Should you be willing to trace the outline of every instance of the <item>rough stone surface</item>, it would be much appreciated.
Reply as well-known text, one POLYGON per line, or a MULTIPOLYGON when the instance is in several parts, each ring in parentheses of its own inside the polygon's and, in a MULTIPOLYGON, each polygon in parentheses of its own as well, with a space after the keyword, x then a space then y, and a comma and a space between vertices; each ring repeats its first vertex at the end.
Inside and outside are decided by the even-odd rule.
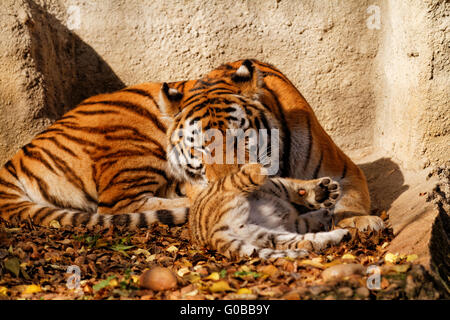
POLYGON ((0 5, 0 42, 0 166, 35 135, 83 99, 94 94, 119 89, 125 85, 149 81, 168 81, 198 77, 224 62, 250 57, 274 64, 290 78, 310 103, 324 127, 336 142, 362 167, 368 178, 374 211, 387 210, 396 236, 391 246, 391 250, 406 253, 417 253, 425 266, 430 259, 428 246, 433 222, 436 229, 434 238, 445 233, 444 213, 448 216, 448 208, 427 202, 425 194, 434 194, 436 182, 443 179, 439 174, 427 182, 425 169, 449 165, 450 102, 450 46, 449 41, 450 3, 442 0, 382 1, 347 1, 337 4, 327 1, 297 1, 277 0, 249 1, 170 1, 112 0, 99 2, 82 0, 3 0, 0 5), (441 219, 434 224, 439 211, 441 219))

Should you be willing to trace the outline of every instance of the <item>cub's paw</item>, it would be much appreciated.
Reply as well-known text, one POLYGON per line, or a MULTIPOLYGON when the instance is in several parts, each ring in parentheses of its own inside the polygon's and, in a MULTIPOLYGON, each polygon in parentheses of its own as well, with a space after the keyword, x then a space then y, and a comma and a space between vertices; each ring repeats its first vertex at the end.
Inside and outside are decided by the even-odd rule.
POLYGON ((301 186, 298 190, 298 195, 303 198, 304 203, 309 209, 330 208, 334 206, 336 202, 340 195, 340 188, 339 183, 335 181, 328 177, 325 177, 315 180, 308 181, 313 184, 308 188, 303 188, 301 186))
POLYGON ((364 216, 356 216, 343 219, 336 225, 341 228, 356 228, 360 231, 370 231, 368 230, 379 231, 385 229, 385 224, 381 218, 377 216, 372 216, 366 215, 364 216))
POLYGON ((261 164, 255 163, 248 163, 250 164, 246 164, 241 167, 241 173, 247 176, 251 179, 254 184, 260 185, 264 183, 267 178, 267 169, 262 166, 261 164))
POLYGON ((320 203, 320 206, 323 207, 329 208, 335 205, 336 202, 340 195, 340 190, 339 183, 335 181, 328 177, 324 177, 319 180, 315 188, 314 187, 315 198, 314 198, 317 203, 320 203))
POLYGON ((301 249, 309 251, 313 251, 314 249, 314 247, 311 241, 309 240, 303 240, 298 242, 297 242, 295 246, 295 249, 301 249))
POLYGON ((302 234, 310 232, 314 232, 329 231, 332 226, 333 222, 333 216, 329 209, 321 208, 322 209, 315 210, 307 213, 299 215, 296 222, 297 230, 298 233, 302 234))
POLYGON ((346 229, 335 229, 335 230, 327 232, 321 232, 313 234, 315 235, 311 242, 313 246, 315 251, 317 252, 322 250, 329 246, 336 245, 338 244, 346 238, 350 236, 349 231, 346 229))

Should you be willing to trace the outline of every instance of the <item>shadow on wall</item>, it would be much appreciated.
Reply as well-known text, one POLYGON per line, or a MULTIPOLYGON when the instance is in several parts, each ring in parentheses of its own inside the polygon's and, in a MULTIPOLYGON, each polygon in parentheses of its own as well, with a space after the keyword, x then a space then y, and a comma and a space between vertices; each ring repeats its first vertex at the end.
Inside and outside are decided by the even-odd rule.
POLYGON ((41 73, 44 84, 45 107, 35 114, 34 118, 47 118, 55 120, 86 98, 101 93, 115 91, 124 87, 124 84, 104 60, 98 55, 96 51, 77 36, 52 15, 47 12, 41 6, 29 0, 27 2, 31 10, 32 20, 28 24, 31 35, 31 55, 35 62, 37 70, 41 73))
POLYGON ((400 169, 400 167, 389 158, 379 158, 381 159, 368 163, 358 165, 363 171, 366 176, 372 203, 372 211, 379 212, 383 210, 389 210, 393 202, 404 192, 409 189, 409 186, 404 184, 404 177, 400 169))

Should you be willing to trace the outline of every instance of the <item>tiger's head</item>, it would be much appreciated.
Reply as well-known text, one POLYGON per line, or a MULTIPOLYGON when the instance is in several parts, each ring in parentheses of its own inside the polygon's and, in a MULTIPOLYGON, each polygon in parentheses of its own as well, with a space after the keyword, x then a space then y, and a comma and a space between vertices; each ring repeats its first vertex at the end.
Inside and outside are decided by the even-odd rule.
MULTIPOLYGON (((271 138, 272 129, 279 129, 279 123, 262 96, 263 79, 250 60, 245 60, 235 67, 228 65, 220 67, 203 78, 196 81, 192 88, 186 90, 184 95, 164 83, 160 92, 159 103, 162 114, 169 118, 170 125, 167 132, 168 140, 167 154, 170 170, 174 176, 184 181, 195 182, 206 178, 215 180, 226 174, 237 171, 242 165, 250 160, 264 163, 271 151, 263 152, 255 150, 255 143, 261 143, 260 130, 266 131, 265 136, 266 140, 271 138), (244 141, 244 147, 239 147, 240 141, 244 141)), ((282 137, 278 137, 278 144, 282 142, 282 137)))

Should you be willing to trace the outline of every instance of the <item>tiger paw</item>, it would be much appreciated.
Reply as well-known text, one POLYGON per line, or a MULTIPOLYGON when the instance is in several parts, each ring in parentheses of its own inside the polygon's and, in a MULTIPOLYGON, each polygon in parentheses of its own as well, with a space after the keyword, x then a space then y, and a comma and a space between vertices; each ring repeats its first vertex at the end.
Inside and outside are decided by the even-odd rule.
POLYGON ((296 249, 301 249, 309 251, 309 252, 314 250, 314 248, 312 242, 309 240, 301 240, 303 241, 299 241, 296 245, 296 249))
POLYGON ((337 229, 327 232, 321 232, 313 234, 315 236, 312 236, 311 242, 314 248, 314 251, 319 252, 329 246, 336 245, 338 244, 345 239, 350 235, 348 230, 346 229, 337 229))
POLYGON ((381 218, 377 216, 372 216, 366 215, 364 216, 356 216, 342 219, 337 225, 341 228, 355 228, 361 231, 370 231, 368 230, 379 231, 385 229, 385 224, 381 218))
POLYGON ((340 195, 340 190, 339 183, 335 181, 328 177, 324 177, 316 180, 311 180, 307 182, 313 184, 308 187, 304 188, 306 186, 300 186, 297 192, 299 196, 307 207, 313 210, 321 208, 330 208, 334 206, 336 202, 340 195))
POLYGON ((299 216, 298 219, 303 219, 307 220, 308 230, 305 230, 305 232, 315 232, 328 231, 332 228, 333 216, 329 209, 321 208, 322 209, 315 210, 299 216))
POLYGON ((250 178, 254 184, 260 185, 264 183, 267 178, 267 169, 262 166, 261 164, 255 163, 248 163, 250 164, 246 164, 241 167, 241 172, 246 176, 250 177, 250 178))

